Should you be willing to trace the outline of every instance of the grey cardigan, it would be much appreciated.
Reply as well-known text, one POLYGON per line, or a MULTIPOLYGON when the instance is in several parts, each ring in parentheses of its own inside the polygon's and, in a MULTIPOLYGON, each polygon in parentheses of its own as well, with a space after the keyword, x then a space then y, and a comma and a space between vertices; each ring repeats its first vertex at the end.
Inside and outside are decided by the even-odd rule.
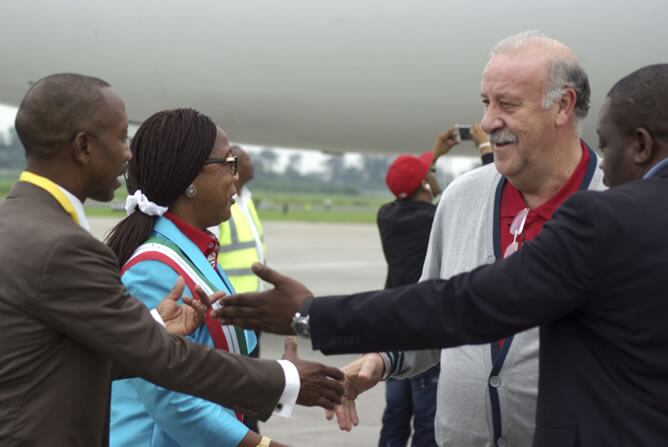
MULTIPOLYGON (((465 346, 441 350, 411 351, 392 356, 392 378, 405 378, 417 374, 438 363, 440 357, 441 368, 438 389, 435 429, 438 446, 531 446, 534 431, 538 373, 538 327, 514 336, 504 361, 493 375, 491 344, 465 346), (501 437, 495 440, 495 422, 501 437)), ((476 169, 456 179, 445 191, 437 209, 421 279, 446 278, 495 260, 493 226, 496 191, 502 178, 493 164, 476 169)), ((587 189, 605 190, 599 165, 601 160, 590 150, 591 162, 584 183, 589 179, 587 189)))

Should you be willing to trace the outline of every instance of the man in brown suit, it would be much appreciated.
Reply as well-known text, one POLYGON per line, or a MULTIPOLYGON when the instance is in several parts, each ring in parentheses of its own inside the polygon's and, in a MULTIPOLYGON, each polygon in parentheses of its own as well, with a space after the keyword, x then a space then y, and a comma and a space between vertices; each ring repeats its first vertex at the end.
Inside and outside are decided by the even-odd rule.
POLYGON ((342 374, 335 369, 297 359, 295 351, 285 354, 291 362, 250 359, 196 345, 161 328, 142 304, 129 296, 120 282, 117 259, 110 249, 86 232, 82 203, 88 198, 109 202, 130 155, 127 144, 127 118, 123 101, 101 80, 80 75, 65 74, 46 77, 35 84, 25 95, 16 118, 16 130, 26 150, 27 169, 0 207, 0 377, 0 446, 106 446, 110 381, 121 374, 140 376, 162 386, 256 414, 264 421, 278 405, 295 403, 288 386, 299 375, 297 404, 330 408, 340 400, 342 374))

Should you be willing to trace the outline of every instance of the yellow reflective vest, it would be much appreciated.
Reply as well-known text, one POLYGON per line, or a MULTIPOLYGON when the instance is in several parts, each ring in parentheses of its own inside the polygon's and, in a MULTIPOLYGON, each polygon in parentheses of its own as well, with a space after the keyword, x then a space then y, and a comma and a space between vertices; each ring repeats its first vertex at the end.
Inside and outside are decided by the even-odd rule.
POLYGON ((265 247, 262 227, 253 202, 249 195, 245 201, 246 206, 251 219, 250 222, 239 203, 233 204, 231 208, 231 218, 227 221, 220 224, 220 233, 219 237, 220 247, 218 261, 228 276, 235 290, 240 293, 261 290, 261 283, 258 277, 253 274, 250 267, 254 262, 264 262, 265 247), (253 223, 259 238, 260 252, 253 234, 252 225, 253 223))

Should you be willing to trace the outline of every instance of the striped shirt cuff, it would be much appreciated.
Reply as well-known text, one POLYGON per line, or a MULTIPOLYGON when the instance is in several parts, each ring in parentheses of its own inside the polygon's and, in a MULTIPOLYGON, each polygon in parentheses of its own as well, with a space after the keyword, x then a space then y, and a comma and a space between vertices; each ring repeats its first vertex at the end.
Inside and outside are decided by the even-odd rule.
POLYGON ((400 350, 395 352, 389 352, 379 353, 384 362, 385 366, 383 375, 381 378, 381 380, 385 381, 393 375, 397 373, 401 370, 403 366, 404 354, 400 350))

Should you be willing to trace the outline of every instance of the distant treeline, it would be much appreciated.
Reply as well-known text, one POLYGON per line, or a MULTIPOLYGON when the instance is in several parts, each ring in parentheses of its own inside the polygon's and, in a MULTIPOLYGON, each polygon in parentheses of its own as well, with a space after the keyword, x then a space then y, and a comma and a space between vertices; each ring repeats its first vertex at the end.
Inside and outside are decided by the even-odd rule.
MULTIPOLYGON (((255 177, 251 187, 262 190, 301 193, 351 194, 387 192, 384 180, 387 169, 394 157, 381 154, 363 154, 359 166, 346 166, 343 155, 331 155, 323 163, 322 172, 314 172, 304 173, 301 168, 302 155, 298 153, 290 155, 287 167, 284 172, 278 172, 276 168, 279 158, 279 153, 274 149, 268 148, 250 155, 254 161, 255 177)), ((25 156, 23 148, 14 129, 11 128, 8 143, 0 137, 0 171, 8 172, 19 171, 25 167, 25 156)))
POLYGON ((323 162, 322 171, 303 173, 301 167, 302 155, 298 153, 290 154, 285 172, 278 172, 275 168, 280 157, 276 150, 268 148, 251 155, 254 163, 255 177, 252 184, 253 189, 303 193, 353 194, 380 192, 386 192, 386 187, 384 181, 387 169, 394 157, 380 154, 363 154, 359 166, 346 166, 343 155, 331 155, 323 162))

